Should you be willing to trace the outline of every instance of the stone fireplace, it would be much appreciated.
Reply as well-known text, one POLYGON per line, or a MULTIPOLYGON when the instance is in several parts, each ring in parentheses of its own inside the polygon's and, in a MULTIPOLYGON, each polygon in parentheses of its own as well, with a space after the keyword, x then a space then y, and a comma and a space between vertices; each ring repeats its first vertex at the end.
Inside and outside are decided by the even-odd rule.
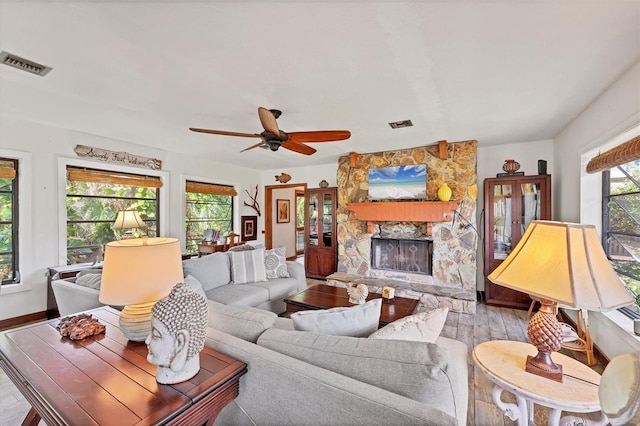
POLYGON ((445 306, 456 312, 475 313, 476 287, 476 251, 478 236, 474 226, 476 213, 477 177, 476 167, 477 155, 477 141, 448 143, 444 154, 430 146, 368 154, 353 154, 340 158, 337 175, 338 193, 337 219, 338 225, 338 272, 328 277, 327 284, 340 285, 354 281, 366 283, 372 292, 380 292, 383 286, 395 287, 397 296, 419 299, 421 309, 445 306), (368 168, 427 163, 427 201, 368 201, 368 168), (453 191, 451 202, 437 202, 437 190, 445 181, 453 191), (388 267, 390 254, 396 254, 395 264, 402 267, 388 267))

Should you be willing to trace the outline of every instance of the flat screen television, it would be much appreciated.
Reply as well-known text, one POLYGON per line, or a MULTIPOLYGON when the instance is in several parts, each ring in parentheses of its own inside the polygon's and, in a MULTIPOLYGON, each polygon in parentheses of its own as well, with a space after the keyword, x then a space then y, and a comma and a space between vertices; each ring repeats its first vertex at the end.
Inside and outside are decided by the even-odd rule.
POLYGON ((418 165, 408 165, 369 169, 368 176, 369 189, 368 196, 369 200, 386 200, 393 199, 398 200, 402 199, 417 200, 422 200, 426 199, 427 178, 427 169, 426 164, 420 164, 418 165))

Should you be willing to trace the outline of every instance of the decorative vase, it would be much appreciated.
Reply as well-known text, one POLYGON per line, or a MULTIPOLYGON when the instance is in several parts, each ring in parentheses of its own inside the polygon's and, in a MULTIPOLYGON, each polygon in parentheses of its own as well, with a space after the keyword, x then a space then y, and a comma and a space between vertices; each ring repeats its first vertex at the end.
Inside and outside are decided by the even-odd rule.
POLYGON ((503 170, 507 173, 512 174, 514 173, 520 169, 520 164, 514 160, 512 159, 507 159, 502 167, 503 170))
POLYGON ((329 184, 326 180, 322 180, 319 184, 319 187, 322 188, 326 188, 330 185, 329 184))
POLYGON ((443 183, 438 190, 437 194, 440 201, 448 201, 450 200, 452 195, 452 191, 450 187, 449 187, 447 183, 443 183))

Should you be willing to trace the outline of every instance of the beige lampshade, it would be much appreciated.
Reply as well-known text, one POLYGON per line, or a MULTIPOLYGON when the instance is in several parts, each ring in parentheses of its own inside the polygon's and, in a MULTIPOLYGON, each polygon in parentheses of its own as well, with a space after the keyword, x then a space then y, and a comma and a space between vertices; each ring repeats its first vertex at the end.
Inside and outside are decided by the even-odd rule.
POLYGON ((99 299, 101 303, 115 305, 130 305, 156 301, 169 294, 172 288, 178 283, 184 281, 179 240, 175 238, 155 238, 130 239, 110 242, 106 245, 105 250, 103 269, 99 299))
POLYGON ((519 242, 509 255, 488 277, 494 283, 535 296, 552 300, 562 305, 596 311, 608 311, 633 303, 633 298, 611 266, 605 254, 595 227, 591 225, 546 221, 532 221, 519 242))
POLYGON ((145 223, 141 218, 139 214, 136 210, 123 210, 118 212, 117 218, 112 226, 112 229, 121 229, 142 228, 146 228, 147 225, 145 223))

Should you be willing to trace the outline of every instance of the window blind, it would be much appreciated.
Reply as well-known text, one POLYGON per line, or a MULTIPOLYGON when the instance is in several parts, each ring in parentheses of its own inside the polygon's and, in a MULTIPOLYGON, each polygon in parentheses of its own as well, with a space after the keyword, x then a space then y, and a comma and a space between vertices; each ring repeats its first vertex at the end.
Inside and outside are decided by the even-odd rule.
POLYGON ((131 174, 118 172, 106 171, 91 169, 72 167, 67 167, 67 176, 68 180, 76 181, 111 184, 119 184, 133 186, 137 186, 153 188, 158 188, 162 187, 162 183, 159 177, 131 174))
POLYGON ((186 181, 186 192, 189 192, 214 195, 236 196, 237 192, 234 187, 230 186, 205 183, 190 181, 186 181))
POLYGON ((590 160, 586 167, 587 173, 595 173, 610 169, 617 166, 636 160, 640 159, 640 135, 612 149, 598 155, 590 160))

